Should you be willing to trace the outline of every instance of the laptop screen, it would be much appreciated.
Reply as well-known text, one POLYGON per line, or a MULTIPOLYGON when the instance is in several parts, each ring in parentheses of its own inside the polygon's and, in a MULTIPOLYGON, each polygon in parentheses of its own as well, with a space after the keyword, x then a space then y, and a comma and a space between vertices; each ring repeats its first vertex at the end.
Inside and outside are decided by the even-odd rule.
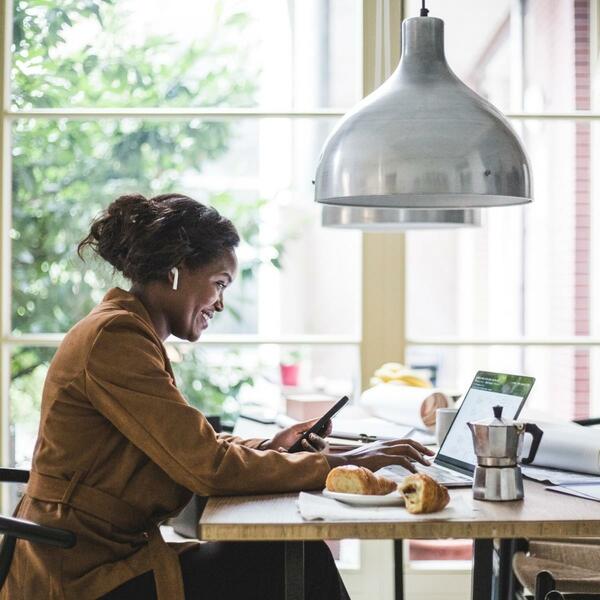
POLYGON ((472 434, 466 423, 488 418, 493 418, 493 407, 499 405, 503 407, 502 417, 509 419, 517 418, 533 386, 535 379, 530 377, 478 371, 441 445, 435 461, 449 466, 456 467, 461 471, 472 473, 476 464, 476 458, 473 447, 472 434))

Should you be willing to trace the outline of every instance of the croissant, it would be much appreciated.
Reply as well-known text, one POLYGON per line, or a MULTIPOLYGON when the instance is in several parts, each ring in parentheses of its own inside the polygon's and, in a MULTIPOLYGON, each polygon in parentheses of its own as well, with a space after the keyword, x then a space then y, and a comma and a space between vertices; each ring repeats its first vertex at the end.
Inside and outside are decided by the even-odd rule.
POLYGON ((397 489, 397 483, 382 476, 375 475, 373 472, 366 468, 352 465, 336 467, 329 472, 326 481, 326 487, 329 491, 358 494, 373 495, 384 495, 392 492, 397 489))
POLYGON ((449 502, 450 498, 447 488, 437 482, 426 474, 418 473, 405 477, 398 487, 399 490, 404 497, 407 511, 414 514, 419 513, 429 513, 442 510, 449 502))

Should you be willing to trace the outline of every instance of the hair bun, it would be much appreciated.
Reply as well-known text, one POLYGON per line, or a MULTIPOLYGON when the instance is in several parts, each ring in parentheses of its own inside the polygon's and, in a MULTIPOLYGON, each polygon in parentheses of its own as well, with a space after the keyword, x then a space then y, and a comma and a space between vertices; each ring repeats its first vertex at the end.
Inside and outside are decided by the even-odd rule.
POLYGON ((165 194, 149 199, 140 194, 122 195, 112 202, 92 223, 89 234, 78 244, 78 253, 81 258, 83 250, 88 246, 127 278, 140 283, 155 279, 165 279, 170 268, 184 261, 189 268, 196 268, 211 261, 228 249, 233 249, 239 242, 239 237, 235 228, 229 220, 221 216, 214 208, 205 206, 189 197, 179 194, 165 194))
POLYGON ((133 244, 134 238, 140 235, 140 227, 144 227, 145 223, 151 222, 154 217, 152 202, 141 194, 132 194, 118 197, 94 221, 91 227, 89 235, 80 243, 78 251, 81 257, 81 250, 86 245, 91 246, 98 254, 115 268, 128 276, 126 266, 127 258, 133 244))
POLYGON ((126 195, 118 198, 110 204, 107 210, 107 215, 123 222, 123 224, 130 223, 136 223, 151 216, 153 212, 152 207, 153 202, 142 195, 126 195))

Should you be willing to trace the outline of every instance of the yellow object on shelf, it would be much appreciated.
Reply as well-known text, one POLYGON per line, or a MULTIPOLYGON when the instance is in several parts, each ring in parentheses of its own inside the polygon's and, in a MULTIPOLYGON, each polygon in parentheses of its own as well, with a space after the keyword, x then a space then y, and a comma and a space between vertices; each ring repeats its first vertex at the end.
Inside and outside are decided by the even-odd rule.
POLYGON ((432 386, 431 382, 415 374, 406 366, 400 363, 386 363, 376 370, 370 382, 372 386, 382 383, 392 383, 400 385, 405 385, 414 387, 431 388, 432 386))

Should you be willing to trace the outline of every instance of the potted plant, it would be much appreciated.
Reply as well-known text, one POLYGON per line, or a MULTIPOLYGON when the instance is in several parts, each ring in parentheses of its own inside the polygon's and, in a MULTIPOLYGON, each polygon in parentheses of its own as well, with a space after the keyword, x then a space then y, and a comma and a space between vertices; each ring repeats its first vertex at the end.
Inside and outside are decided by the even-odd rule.
POLYGON ((281 359, 280 368, 281 381, 282 385, 294 387, 298 385, 300 366, 302 355, 298 349, 293 351, 289 351, 284 353, 281 359))

